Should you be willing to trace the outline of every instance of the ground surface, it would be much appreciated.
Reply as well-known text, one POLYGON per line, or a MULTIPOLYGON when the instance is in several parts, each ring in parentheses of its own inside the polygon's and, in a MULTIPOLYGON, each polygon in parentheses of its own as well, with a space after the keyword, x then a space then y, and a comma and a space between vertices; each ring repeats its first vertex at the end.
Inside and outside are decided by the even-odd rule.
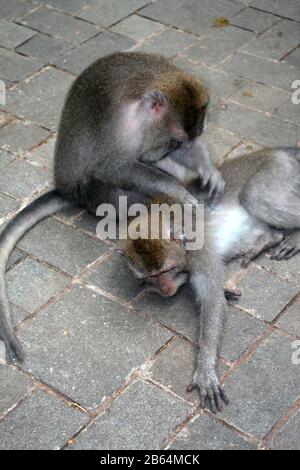
MULTIPOLYGON (((185 388, 191 378, 195 346, 195 319, 189 293, 184 291, 175 299, 167 301, 143 294, 134 282, 128 283, 127 274, 113 251, 115 245, 95 239, 95 220, 75 209, 53 217, 40 224, 25 237, 14 252, 7 275, 8 289, 16 328, 27 353, 27 359, 23 367, 0 365, 0 448, 34 448, 117 449, 130 448, 213 449, 300 448, 300 366, 292 363, 293 343, 300 335, 300 255, 288 262, 274 262, 265 255, 244 271, 236 262, 228 270, 244 293, 241 302, 229 310, 219 369, 232 404, 216 417, 198 408, 197 395, 186 395, 185 388)), ((152 3, 148 0, 39 0, 0 0, 0 76, 7 84, 7 103, 0 112, 0 223, 2 227, 23 206, 51 185, 51 169, 58 118, 66 91, 78 73, 96 58, 116 50, 139 50, 160 52, 175 59, 178 65, 204 79, 211 91, 210 123, 205 139, 212 154, 219 160, 266 146, 293 145, 300 140, 300 106, 291 103, 291 83, 300 77, 300 0, 158 0, 152 3), (230 22, 227 27, 215 27, 225 23, 230 22)))

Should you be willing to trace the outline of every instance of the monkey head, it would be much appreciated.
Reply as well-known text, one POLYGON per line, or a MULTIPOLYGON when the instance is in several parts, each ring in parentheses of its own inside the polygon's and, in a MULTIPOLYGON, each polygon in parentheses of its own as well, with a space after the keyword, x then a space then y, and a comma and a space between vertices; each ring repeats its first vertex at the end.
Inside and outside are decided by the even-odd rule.
POLYGON ((186 254, 184 244, 181 240, 169 239, 171 240, 159 239, 139 239, 135 240, 128 240, 122 253, 124 256, 130 269, 136 278, 140 280, 147 290, 156 292, 164 297, 170 297, 176 294, 179 288, 187 281, 186 254))
POLYGON ((133 94, 128 99, 122 115, 121 124, 121 129, 125 143, 137 151, 143 161, 149 163, 156 161, 181 147, 181 145, 193 140, 201 135, 204 129, 208 100, 208 94, 206 89, 200 81, 176 69, 172 73, 168 72, 162 75, 158 75, 154 81, 149 83, 147 90, 140 96, 133 94))

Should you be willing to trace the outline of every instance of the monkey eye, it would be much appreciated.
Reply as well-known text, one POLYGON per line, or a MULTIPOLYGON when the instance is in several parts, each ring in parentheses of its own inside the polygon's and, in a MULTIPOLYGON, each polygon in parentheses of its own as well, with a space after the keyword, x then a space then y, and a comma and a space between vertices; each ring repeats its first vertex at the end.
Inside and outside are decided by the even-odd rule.
POLYGON ((163 274, 170 273, 176 270, 177 266, 175 265, 176 266, 172 266, 168 269, 163 270, 155 274, 149 274, 147 277, 147 279, 152 279, 158 277, 163 274))
POLYGON ((170 142, 169 143, 169 148, 173 151, 174 151, 180 148, 183 142, 182 140, 174 138, 171 138, 170 142))

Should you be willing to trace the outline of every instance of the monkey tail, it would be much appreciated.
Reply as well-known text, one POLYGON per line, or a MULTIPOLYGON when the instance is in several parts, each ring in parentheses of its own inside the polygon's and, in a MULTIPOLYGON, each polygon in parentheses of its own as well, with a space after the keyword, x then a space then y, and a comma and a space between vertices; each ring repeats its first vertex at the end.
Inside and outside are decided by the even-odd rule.
POLYGON ((5 272, 8 259, 15 246, 27 231, 34 226, 40 221, 46 217, 58 211, 70 206, 70 202, 65 199, 58 191, 54 190, 43 195, 34 201, 21 211, 17 215, 12 221, 10 221, 0 236, 0 338, 2 338, 5 344, 7 357, 12 360, 14 357, 21 362, 24 360, 24 352, 19 342, 14 333, 11 318, 9 304, 7 296, 5 281, 5 272))

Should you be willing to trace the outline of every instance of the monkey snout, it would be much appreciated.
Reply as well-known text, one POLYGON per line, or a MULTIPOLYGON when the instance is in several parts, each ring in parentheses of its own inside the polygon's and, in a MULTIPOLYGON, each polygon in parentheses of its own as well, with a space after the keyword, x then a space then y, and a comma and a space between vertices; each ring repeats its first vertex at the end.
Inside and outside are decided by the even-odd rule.
POLYGON ((157 278, 156 282, 156 286, 162 296, 169 297, 175 294, 177 290, 176 282, 175 281, 171 276, 165 274, 162 274, 157 278))

